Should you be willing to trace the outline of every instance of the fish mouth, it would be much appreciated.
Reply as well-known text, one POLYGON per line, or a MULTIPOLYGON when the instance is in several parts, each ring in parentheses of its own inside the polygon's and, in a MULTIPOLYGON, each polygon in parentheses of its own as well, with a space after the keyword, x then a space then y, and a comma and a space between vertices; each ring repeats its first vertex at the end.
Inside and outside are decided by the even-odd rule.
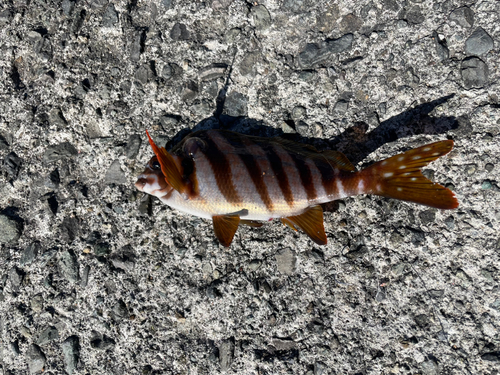
POLYGON ((135 186, 139 191, 143 192, 143 190, 147 182, 147 179, 143 178, 137 178, 139 179, 135 182, 135 186))

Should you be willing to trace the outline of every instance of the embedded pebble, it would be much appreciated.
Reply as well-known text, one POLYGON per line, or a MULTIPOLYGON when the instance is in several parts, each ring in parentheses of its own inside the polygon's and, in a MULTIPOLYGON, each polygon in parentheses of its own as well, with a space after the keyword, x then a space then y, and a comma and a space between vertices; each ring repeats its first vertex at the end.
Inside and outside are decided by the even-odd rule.
POLYGON ((114 254, 109 258, 113 266, 124 271, 129 272, 133 271, 135 264, 135 255, 132 248, 129 246, 124 246, 118 253, 114 254))
POLYGON ((462 79, 464 83, 464 87, 468 89, 473 88, 480 88, 484 86, 488 81, 488 67, 485 62, 480 59, 476 57, 468 57, 462 61, 461 68, 461 73, 462 79))
POLYGON ((23 226, 21 222, 11 217, 4 214, 0 214, 0 243, 11 243, 17 241, 21 235, 23 230, 23 226))
POLYGON ((286 275, 291 275, 295 272, 295 268, 297 259, 294 251, 290 249, 285 249, 277 253, 275 257, 278 271, 286 275))
POLYGON ((347 113, 348 107, 349 105, 347 101, 343 100, 339 100, 335 105, 333 110, 339 114, 344 114, 346 111, 347 113))
POLYGON ((44 354, 41 350, 38 345, 34 344, 30 345, 26 354, 28 362, 28 367, 31 374, 35 374, 40 373, 44 370, 44 367, 46 362, 46 358, 44 354))
POLYGON ((62 350, 64 358, 64 366, 67 373, 71 375, 77 368, 80 356, 80 345, 78 336, 74 335, 69 337, 63 341, 62 346, 62 350))
POLYGON ((434 222, 436 217, 436 209, 429 209, 419 213, 419 217, 422 222, 423 225, 428 224, 434 222))
POLYGON ((405 19, 411 24, 419 24, 424 22, 425 18, 424 14, 422 12, 421 7, 417 5, 412 5, 405 13, 405 19))
POLYGON ((139 152, 142 142, 142 138, 139 134, 134 134, 129 137, 126 145, 124 149, 125 156, 129 159, 135 159, 137 155, 139 152))
POLYGON ((69 243, 75 240, 76 236, 79 234, 80 228, 80 221, 77 217, 71 216, 66 216, 63 221, 60 227, 61 233, 60 238, 65 241, 69 243))
POLYGON ((175 41, 183 41, 190 40, 190 34, 185 24, 180 23, 176 23, 173 27, 170 32, 170 37, 175 41))
POLYGON ((199 89, 198 85, 195 81, 189 80, 182 86, 181 91, 181 97, 183 101, 189 101, 195 99, 198 94, 199 89))
POLYGON ((291 115, 292 119, 297 120, 304 118, 306 114, 306 108, 302 106, 297 106, 293 108, 292 111, 291 115))
POLYGON ((358 17, 354 14, 350 13, 343 17, 340 23, 341 30, 346 33, 351 33, 355 32, 359 30, 363 24, 363 21, 358 17))
POLYGON ((34 242, 26 247, 22 253, 21 259, 20 260, 20 264, 24 266, 25 265, 29 265, 34 261, 38 254, 40 249, 40 245, 38 242, 34 242))
POLYGON ((113 315, 114 313, 115 318, 125 319, 128 318, 129 314, 127 306, 123 300, 118 300, 112 309, 113 315))
POLYGON ((438 375, 440 372, 438 364, 433 360, 427 360, 429 361, 424 361, 420 366, 423 375, 438 375))
POLYGON ((4 160, 4 168, 8 176, 12 179, 16 179, 18 175, 22 165, 22 160, 21 158, 17 156, 15 152, 10 152, 12 153, 7 154, 4 160))
POLYGON ((113 184, 117 185, 124 184, 128 181, 124 173, 121 168, 121 164, 119 160, 115 159, 111 164, 106 172, 104 179, 105 184, 113 184))
POLYGON ((115 26, 118 22, 118 14, 114 5, 112 3, 108 5, 108 6, 102 17, 102 23, 104 27, 108 27, 109 28, 115 26))
POLYGON ((223 113, 229 116, 236 117, 247 116, 248 112, 247 106, 248 100, 244 95, 238 92, 230 92, 227 96, 224 105, 223 113))
POLYGON ((73 156, 78 154, 78 152, 74 146, 68 142, 64 142, 56 145, 49 146, 46 150, 43 157, 43 161, 47 163, 51 163, 60 160, 67 159, 73 156))
POLYGON ((309 69, 326 62, 331 58, 332 54, 338 54, 347 51, 351 49, 354 38, 353 34, 347 34, 337 39, 325 41, 319 44, 312 43, 308 43, 303 51, 298 54, 298 63, 301 68, 305 69, 309 69))
POLYGON ((25 275, 25 273, 21 270, 15 267, 10 270, 9 274, 9 278, 13 291, 18 292, 23 282, 25 275))
POLYGON ((4 25, 10 22, 10 21, 12 17, 12 13, 8 10, 5 10, 0 12, 0 25, 4 25))
POLYGON ((44 299, 42 294, 38 294, 33 297, 30 302, 31 308, 33 311, 37 313, 42 311, 44 299))
POLYGON ((58 266, 60 275, 69 281, 73 283, 77 282, 79 279, 79 266, 77 258, 73 251, 68 250, 61 253, 58 258, 58 266))
POLYGON ((441 40, 437 33, 435 31, 433 34, 433 39, 435 44, 436 50, 438 56, 441 61, 445 60, 449 58, 449 50, 447 46, 446 40, 441 40))
POLYGON ((219 357, 220 367, 222 371, 226 371, 230 369, 231 366, 234 359, 234 352, 235 348, 234 341, 231 339, 222 342, 219 348, 219 357))
POLYGON ((256 66, 258 62, 262 59, 260 52, 256 51, 248 53, 247 53, 240 63, 239 68, 240 73, 245 76, 255 76, 256 72, 256 66))
POLYGON ((478 27, 466 41, 465 44, 465 52, 470 55, 482 55, 488 53, 494 46, 493 40, 487 32, 482 28, 478 27))
POLYGON ((56 327, 48 327, 41 332, 40 333, 36 342, 37 345, 42 346, 46 345, 51 342, 59 339, 59 333, 56 327))
POLYGON ((270 27, 271 23, 271 19, 270 15, 268 11, 264 5, 259 5, 251 7, 251 12, 255 26, 257 29, 262 31, 267 29, 270 27))
POLYGON ((136 31, 132 37, 132 42, 130 46, 130 57, 132 61, 139 61, 141 55, 144 51, 144 45, 146 37, 145 32, 143 31, 136 31))
POLYGON ((459 25, 466 28, 472 27, 474 24, 474 11, 469 8, 470 7, 464 6, 454 10, 449 16, 450 20, 455 22, 459 25))

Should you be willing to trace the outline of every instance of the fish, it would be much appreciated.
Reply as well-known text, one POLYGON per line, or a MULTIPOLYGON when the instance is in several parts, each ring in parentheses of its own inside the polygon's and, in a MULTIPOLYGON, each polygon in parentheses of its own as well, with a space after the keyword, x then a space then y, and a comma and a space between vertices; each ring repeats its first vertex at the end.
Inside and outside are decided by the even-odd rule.
POLYGON ((331 150, 319 151, 312 146, 287 140, 279 137, 267 138, 245 135, 230 131, 212 129, 197 131, 187 136, 169 151, 156 145, 147 130, 146 133, 154 153, 142 174, 138 176, 135 186, 138 190, 156 197, 162 202, 177 210, 203 218, 212 220, 215 235, 223 246, 229 247, 239 226, 244 225, 259 227, 264 222, 276 219, 296 231, 300 229, 319 245, 327 244, 321 204, 356 195, 369 194, 407 201, 440 209, 456 209, 459 204, 455 194, 450 190, 424 177, 420 169, 453 149, 454 140, 444 140, 422 146, 378 162, 358 171, 342 152, 331 150))

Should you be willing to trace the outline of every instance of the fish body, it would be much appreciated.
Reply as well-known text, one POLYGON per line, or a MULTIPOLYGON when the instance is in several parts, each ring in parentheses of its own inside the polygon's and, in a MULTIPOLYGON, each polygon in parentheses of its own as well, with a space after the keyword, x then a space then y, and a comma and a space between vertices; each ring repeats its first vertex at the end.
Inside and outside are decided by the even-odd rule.
POLYGON ((156 146, 148 133, 149 140, 155 154, 135 184, 139 190, 157 197, 164 203, 186 213, 213 220, 215 233, 222 245, 229 246, 240 223, 259 227, 259 222, 278 218, 293 229, 301 228, 317 244, 326 244, 323 222, 323 214, 320 204, 360 194, 372 194, 410 201, 438 208, 449 209, 458 207, 458 202, 451 191, 425 178, 419 169, 450 151, 454 141, 441 141, 415 149, 374 164, 359 172, 342 153, 330 150, 319 152, 314 147, 278 138, 267 138, 248 136, 233 132, 220 130, 206 130, 193 133, 185 138, 169 152, 156 146))

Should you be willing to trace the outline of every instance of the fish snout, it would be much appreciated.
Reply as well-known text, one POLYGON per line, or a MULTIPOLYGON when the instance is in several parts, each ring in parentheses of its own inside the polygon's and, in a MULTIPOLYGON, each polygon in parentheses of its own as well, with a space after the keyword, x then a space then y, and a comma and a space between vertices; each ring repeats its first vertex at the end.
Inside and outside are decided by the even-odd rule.
POLYGON ((147 182, 147 179, 142 177, 139 177, 137 181, 135 182, 135 186, 138 190, 142 192, 147 182))

